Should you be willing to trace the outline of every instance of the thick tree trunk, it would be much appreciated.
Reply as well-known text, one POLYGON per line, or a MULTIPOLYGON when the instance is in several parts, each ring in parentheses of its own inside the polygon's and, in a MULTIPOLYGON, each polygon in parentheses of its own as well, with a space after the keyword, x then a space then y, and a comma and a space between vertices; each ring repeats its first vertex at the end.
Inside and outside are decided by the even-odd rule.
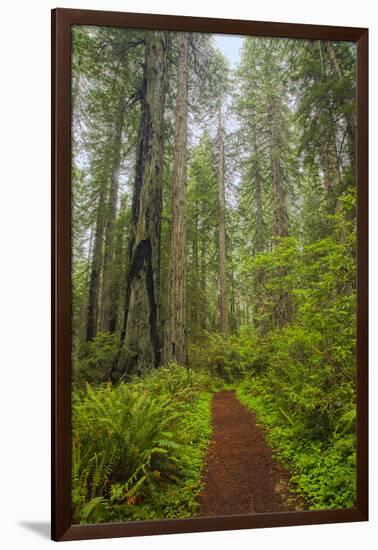
POLYGON ((187 363, 186 296, 186 275, 187 271, 186 258, 187 167, 187 128, 188 106, 188 47, 189 37, 187 33, 179 33, 178 38, 177 90, 175 114, 175 142, 172 187, 172 204, 169 277, 168 282, 168 303, 165 329, 164 362, 174 361, 183 365, 187 363))
POLYGON ((107 187, 104 183, 101 187, 97 209, 96 225, 94 238, 92 259, 89 282, 89 286, 87 308, 86 337, 86 342, 90 341, 96 336, 98 323, 98 308, 101 272, 103 257, 103 239, 106 215, 106 209, 107 187))
POLYGON ((219 140, 219 156, 218 179, 218 196, 219 218, 218 247, 219 245, 219 306, 220 328, 221 332, 227 336, 228 332, 227 290, 226 267, 226 232, 225 209, 225 188, 224 165, 225 161, 224 154, 224 132, 222 106, 220 104, 219 113, 219 124, 218 128, 219 140))
MULTIPOLYGON (((270 150, 272 178, 273 208, 273 233, 276 238, 283 238, 288 236, 288 219, 286 201, 286 193, 283 172, 280 155, 281 155, 281 139, 278 119, 275 104, 271 101, 268 108, 268 120, 270 140, 270 150)), ((276 310, 276 319, 279 326, 282 327, 290 321, 292 316, 292 302, 290 294, 286 290, 282 290, 279 295, 276 310)), ((278 267, 278 275, 283 279, 287 276, 287 271, 285 267, 278 267)))
POLYGON ((158 366, 160 362, 160 348, 158 338, 158 315, 159 293, 161 214, 162 200, 162 154, 163 126, 167 48, 166 33, 156 31, 147 38, 142 90, 141 121, 134 188, 132 202, 132 215, 128 252, 128 261, 126 278, 123 322, 121 330, 121 343, 122 347, 118 361, 109 375, 115 381, 126 375, 135 373, 140 374, 158 366))
POLYGON ((110 325, 112 316, 111 307, 111 293, 113 274, 113 253, 114 225, 116 217, 119 182, 119 176, 121 153, 123 124, 124 114, 124 104, 122 103, 119 110, 114 142, 114 149, 113 166, 109 193, 106 224, 105 231, 104 259, 103 266, 102 289, 100 313, 100 325, 101 331, 106 332, 112 330, 110 325))

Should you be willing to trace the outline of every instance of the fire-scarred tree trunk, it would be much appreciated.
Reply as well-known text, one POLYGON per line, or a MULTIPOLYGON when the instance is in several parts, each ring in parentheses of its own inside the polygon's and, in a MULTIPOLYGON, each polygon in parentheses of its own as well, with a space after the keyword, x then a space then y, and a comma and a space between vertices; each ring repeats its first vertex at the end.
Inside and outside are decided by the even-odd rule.
POLYGON ((111 330, 110 323, 112 315, 111 308, 112 265, 113 256, 114 224, 116 216, 119 181, 119 174, 121 154, 122 136, 124 113, 124 105, 122 101, 119 110, 114 140, 113 159, 113 164, 109 194, 106 220, 102 284, 100 315, 100 323, 101 331, 106 332, 111 330))
MULTIPOLYGON (((268 107, 268 122, 272 183, 273 205, 273 233, 276 238, 283 238, 288 236, 288 218, 286 200, 286 193, 284 177, 281 157, 282 151, 282 144, 277 107, 271 98, 268 107)), ((290 295, 286 290, 282 290, 278 298, 276 313, 276 319, 279 326, 282 327, 291 320, 292 312, 292 303, 290 295)), ((285 267, 278 267, 278 274, 283 280, 286 276, 287 272, 285 267)))
POLYGON ((165 327, 164 358, 165 362, 174 361, 181 364, 187 364, 186 296, 186 223, 187 201, 187 128, 188 106, 188 47, 189 37, 187 33, 179 33, 178 38, 177 86, 175 114, 175 142, 172 184, 172 196, 170 254, 168 289, 168 300, 167 315, 165 327))
POLYGON ((118 380, 124 375, 135 373, 141 374, 160 364, 160 347, 158 339, 158 318, 160 255, 161 214, 162 200, 162 137, 165 96, 165 81, 167 50, 167 36, 165 32, 156 31, 148 36, 145 47, 145 58, 141 98, 141 120, 135 179, 132 202, 131 223, 125 291, 124 316, 120 335, 122 348, 117 362, 109 376, 114 380, 118 380))
POLYGON ((220 328, 221 332, 226 336, 228 332, 227 290, 226 269, 226 232, 225 209, 225 187, 224 166, 225 162, 224 153, 224 128, 222 108, 222 103, 220 103, 219 112, 219 123, 218 127, 219 147, 218 185, 219 226, 218 236, 219 256, 219 306, 220 328))

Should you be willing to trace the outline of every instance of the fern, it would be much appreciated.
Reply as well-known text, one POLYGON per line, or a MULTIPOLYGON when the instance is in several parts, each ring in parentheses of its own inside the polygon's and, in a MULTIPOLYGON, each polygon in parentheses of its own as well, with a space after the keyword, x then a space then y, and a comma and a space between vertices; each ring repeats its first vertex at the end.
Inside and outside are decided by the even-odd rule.
MULTIPOLYGON (((189 503, 192 510, 196 486, 192 479, 200 480, 201 463, 192 459, 197 453, 204 454, 206 446, 202 445, 193 450, 199 437, 204 437, 208 442, 210 417, 208 399, 205 411, 206 425, 195 420, 196 408, 205 390, 214 383, 210 375, 173 365, 153 372, 141 379, 137 378, 114 387, 109 384, 96 387, 87 384, 85 390, 75 392, 73 398, 72 465, 72 514, 75 522, 96 522, 106 520, 153 518, 160 512, 162 518, 167 505, 161 496, 169 489, 170 498, 189 503), (172 491, 171 486, 183 487, 187 482, 189 487, 188 494, 172 491)), ((185 505, 177 507, 177 515, 185 515, 185 505)))

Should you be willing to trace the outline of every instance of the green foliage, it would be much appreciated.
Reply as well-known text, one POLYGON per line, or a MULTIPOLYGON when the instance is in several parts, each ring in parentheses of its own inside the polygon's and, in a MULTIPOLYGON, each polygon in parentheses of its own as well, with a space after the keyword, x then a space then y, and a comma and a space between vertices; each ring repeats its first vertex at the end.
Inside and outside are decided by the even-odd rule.
POLYGON ((136 378, 130 382, 114 387, 109 384, 94 388, 87 383, 85 391, 75 391, 73 397, 72 472, 72 494, 73 520, 78 523, 95 523, 99 522, 172 517, 188 517, 194 514, 198 506, 196 496, 201 488, 201 473, 203 458, 211 433, 210 418, 210 391, 214 386, 214 382, 207 373, 193 371, 176 365, 171 365, 154 372, 142 379, 136 378))
MULTIPOLYGON (((272 393, 271 385, 275 383, 268 376, 255 380, 245 380, 237 389, 237 397, 257 415, 259 421, 266 430, 267 438, 279 457, 289 465, 293 473, 292 480, 296 489, 308 501, 310 509, 332 509, 353 507, 355 503, 356 488, 355 461, 355 408, 352 401, 343 401, 346 409, 346 402, 351 408, 332 425, 327 425, 327 435, 318 429, 316 419, 320 428, 325 429, 321 406, 323 401, 315 385, 304 383, 304 390, 298 395, 298 387, 290 387, 290 397, 295 399, 285 408, 284 400, 279 398, 283 393, 272 393)), ((339 399, 345 398, 342 392, 335 392, 339 399)), ((281 386, 281 391, 285 390, 277 380, 275 386, 281 386)))
POLYGON ((113 333, 98 333, 92 341, 83 344, 81 351, 81 357, 77 359, 74 365, 74 373, 73 380, 75 384, 85 382, 92 384, 97 384, 106 380, 109 372, 117 356, 119 349, 119 338, 117 334, 113 333))
POLYGON ((193 366, 201 365, 210 371, 215 372, 227 382, 237 383, 239 400, 256 412, 262 424, 266 427, 269 440, 278 453, 290 466, 297 489, 314 509, 348 507, 354 506, 355 492, 355 284, 354 234, 351 222, 338 212, 332 219, 334 234, 309 244, 301 245, 294 237, 278 240, 274 249, 244 260, 243 269, 255 276, 264 272, 262 301, 255 317, 257 323, 265 327, 265 332, 245 328, 227 339, 218 334, 208 334, 201 344, 192 345, 190 357, 193 366), (294 314, 292 321, 283 327, 276 327, 274 323, 274 311, 282 291, 291 292, 294 314))
POLYGON ((190 365, 195 369, 204 368, 213 374, 220 377, 227 382, 231 382, 240 378, 247 373, 252 375, 261 370, 261 358, 256 354, 257 342, 256 336, 251 330, 245 329, 238 334, 234 334, 227 338, 223 335, 218 333, 205 333, 203 341, 198 344, 192 344, 189 356, 190 365))
MULTIPOLYGON (((129 251, 134 236, 132 197, 139 193, 134 177, 142 117, 141 91, 146 42, 152 31, 74 26, 72 32, 73 169, 72 174, 72 325, 73 356, 72 511, 75 522, 83 523, 195 516, 204 455, 210 436, 210 393, 223 385, 236 386, 240 400, 255 411, 278 455, 290 465, 297 488, 314 509, 353 506, 355 497, 355 313, 356 309, 355 220, 355 87, 356 49, 353 43, 245 37, 239 66, 231 72, 212 35, 197 33, 190 36, 188 128, 192 138, 187 158, 187 281, 186 296, 190 370, 173 364, 116 386, 104 385, 120 351, 119 340, 126 309, 125 282, 130 260, 129 251), (219 101, 224 103, 227 264, 227 296, 230 336, 219 335, 219 146, 217 133, 219 101), (96 314, 94 332, 106 328, 86 344, 88 313, 91 296, 96 314), (104 321, 104 281, 109 281, 109 324, 104 321), (119 180, 115 199, 109 191, 115 177, 119 180), (92 273, 98 284, 91 294, 92 273)), ((168 33, 163 130, 159 138, 164 154, 162 165, 161 230, 158 234, 160 265, 152 265, 161 333, 166 316, 168 273, 170 254, 172 174, 174 153, 177 35, 168 33)))
MULTIPOLYGON (((249 264, 254 274, 264 272, 266 299, 261 311, 260 321, 270 322, 270 331, 260 338, 258 346, 266 366, 257 380, 246 378, 238 389, 239 398, 257 414, 263 425, 267 427, 270 441, 277 451, 292 467, 297 488, 308 500, 312 508, 333 508, 353 506, 355 497, 355 341, 355 266, 353 225, 343 214, 337 213, 332 218, 334 233, 311 244, 301 245, 295 238, 281 239, 272 251, 257 255, 249 264), (283 291, 290 292, 293 299, 294 317, 289 325, 275 329, 272 319, 278 295, 283 291)), ((351 196, 345 198, 346 202, 354 202, 351 196)))

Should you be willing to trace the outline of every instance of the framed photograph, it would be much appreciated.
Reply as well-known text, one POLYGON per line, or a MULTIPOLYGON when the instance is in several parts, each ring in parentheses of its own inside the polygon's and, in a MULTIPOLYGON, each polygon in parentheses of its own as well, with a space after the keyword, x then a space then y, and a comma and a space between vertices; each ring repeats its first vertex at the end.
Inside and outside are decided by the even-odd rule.
POLYGON ((367 284, 368 116, 368 29, 61 9, 52 11, 52 302, 52 538, 57 541, 141 535, 357 521, 368 520, 368 357, 367 284))

